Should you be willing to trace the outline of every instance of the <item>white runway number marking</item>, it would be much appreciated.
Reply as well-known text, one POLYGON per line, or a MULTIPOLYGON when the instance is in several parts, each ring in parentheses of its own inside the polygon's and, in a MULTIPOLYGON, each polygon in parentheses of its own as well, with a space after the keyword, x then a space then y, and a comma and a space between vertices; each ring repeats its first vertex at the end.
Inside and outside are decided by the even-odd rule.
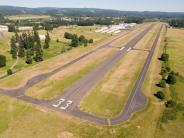
POLYGON ((61 110, 66 110, 73 102, 70 100, 63 99, 59 99, 56 104, 54 104, 51 106, 58 108, 63 109, 61 110))

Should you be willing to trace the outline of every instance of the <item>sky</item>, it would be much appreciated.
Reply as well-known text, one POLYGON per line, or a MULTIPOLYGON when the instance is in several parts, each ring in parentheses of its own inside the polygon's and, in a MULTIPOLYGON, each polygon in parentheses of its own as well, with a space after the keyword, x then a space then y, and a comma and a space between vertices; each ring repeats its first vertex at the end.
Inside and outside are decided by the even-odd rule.
POLYGON ((93 8, 112 9, 122 10, 131 11, 157 11, 176 12, 184 12, 184 0, 0 0, 0 5, 22 6, 25 7, 52 7, 71 8, 93 8))

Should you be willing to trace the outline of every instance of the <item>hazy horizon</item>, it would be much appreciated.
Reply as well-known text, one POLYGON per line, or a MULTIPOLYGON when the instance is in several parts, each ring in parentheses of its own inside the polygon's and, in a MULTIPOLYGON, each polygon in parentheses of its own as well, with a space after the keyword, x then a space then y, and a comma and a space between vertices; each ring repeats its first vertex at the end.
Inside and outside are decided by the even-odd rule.
POLYGON ((170 0, 161 0, 163 1, 157 0, 149 0, 151 1, 143 0, 109 0, 108 2, 104 0, 97 1, 97 0, 92 1, 80 0, 51 0, 53 1, 45 0, 40 1, 38 0, 24 0, 24 2, 21 2, 17 0, 13 0, 9 1, 5 0, 1 0, 0 6, 16 6, 20 7, 37 8, 46 7, 65 8, 92 8, 109 9, 125 11, 150 11, 169 12, 184 12, 184 1, 180 0, 174 0, 176 1, 170 0))

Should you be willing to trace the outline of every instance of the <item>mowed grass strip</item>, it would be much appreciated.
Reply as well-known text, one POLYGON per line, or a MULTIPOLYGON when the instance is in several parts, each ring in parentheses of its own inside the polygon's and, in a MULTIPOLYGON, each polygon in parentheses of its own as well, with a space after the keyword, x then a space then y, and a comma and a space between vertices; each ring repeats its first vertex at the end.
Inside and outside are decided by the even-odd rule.
POLYGON ((34 86, 33 86, 27 90, 26 95, 40 99, 51 99, 57 96, 62 93, 62 92, 76 81, 89 72, 99 64, 101 63, 111 56, 116 50, 117 49, 105 48, 104 48, 93 54, 89 56, 74 64, 60 72, 59 72, 47 79, 42 81, 34 86))
POLYGON ((148 54, 148 52, 136 51, 132 51, 126 55, 118 64, 116 67, 114 67, 112 71, 108 73, 105 77, 83 100, 80 105, 81 109, 87 112, 97 115, 105 117, 111 118, 117 115, 122 109, 134 85, 138 75, 143 65, 148 54))

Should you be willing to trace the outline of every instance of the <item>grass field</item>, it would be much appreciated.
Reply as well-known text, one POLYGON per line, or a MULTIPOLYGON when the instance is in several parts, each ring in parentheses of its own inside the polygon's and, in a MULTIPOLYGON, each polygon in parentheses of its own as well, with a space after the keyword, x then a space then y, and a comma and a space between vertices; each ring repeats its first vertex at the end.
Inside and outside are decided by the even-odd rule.
MULTIPOLYGON (((95 87, 92 91, 82 102, 80 106, 82 110, 98 115, 107 117, 111 118, 117 115, 121 111, 123 106, 127 99, 136 81, 138 74, 142 68, 142 67, 145 62, 146 57, 148 53, 146 52, 138 51, 140 52, 134 51, 131 52, 127 54, 122 60, 117 67, 115 67, 113 71, 108 74, 100 84, 95 87)), ((139 48, 144 48, 148 47, 150 48, 154 39, 156 35, 157 34, 152 32, 158 31, 158 27, 160 27, 160 24, 157 24, 152 30, 148 32, 144 38, 134 47, 139 48)))
POLYGON ((20 15, 10 16, 6 16, 7 19, 12 20, 22 20, 35 19, 49 19, 52 17, 48 15, 35 15, 27 14, 25 15, 20 15))
POLYGON ((44 80, 28 89, 26 93, 26 95, 30 95, 29 96, 41 99, 51 99, 60 94, 68 87, 76 81, 82 77, 90 71, 99 64, 101 63, 108 58, 117 50, 113 49, 110 49, 102 49, 98 51, 76 63, 65 69, 64 71, 56 73, 56 74, 46 80, 44 80))
MULTIPOLYGON (((171 87, 167 88, 167 91, 169 91, 171 97, 178 102, 184 104, 184 95, 183 91, 184 87, 184 72, 183 68, 184 62, 184 58, 183 54, 184 48, 183 44, 184 42, 184 30, 182 29, 168 29, 167 37, 168 41, 168 52, 170 56, 170 65, 172 69, 176 72, 179 72, 180 75, 177 82, 174 86, 169 86, 171 87)), ((156 137, 160 137, 162 136, 164 138, 172 137, 179 138, 184 137, 184 131, 183 133, 184 123, 184 111, 178 111, 176 114, 176 119, 174 120, 169 121, 166 123, 162 123, 160 120, 157 127, 156 136, 156 137)))
MULTIPOLYGON (((93 27, 93 31, 90 31, 89 27, 81 27, 77 29, 76 33, 81 31, 87 38, 91 38, 92 35, 94 40, 94 44, 91 44, 87 47, 83 47, 83 46, 73 49, 70 51, 63 54, 61 54, 61 50, 63 46, 67 46, 69 45, 69 41, 63 38, 63 35, 65 31, 69 31, 67 27, 65 30, 59 29, 55 29, 51 34, 52 39, 51 44, 49 49, 45 50, 44 51, 44 61, 40 63, 35 63, 31 65, 27 65, 24 60, 25 59, 20 59, 16 67, 15 67, 18 72, 17 73, 5 78, 0 80, 0 87, 18 87, 26 82, 26 80, 36 75, 51 70, 49 69, 54 69, 66 63, 84 53, 89 51, 95 47, 101 46, 104 42, 108 42, 106 40, 108 37, 108 41, 112 39, 113 38, 109 35, 97 33, 94 32, 95 27, 94 29, 93 27), (60 38, 61 41, 58 43, 56 42, 55 38, 60 38), (27 76, 23 78, 22 76, 27 76), (16 82, 17 83, 12 83, 12 82, 16 82), (54 62, 55 64, 52 63, 54 62)), ((6 39, 2 39, 2 42, 0 41, 3 45, 0 48, 4 52, 1 54, 3 54, 8 57, 7 65, 4 69, 3 67, 0 72, 4 72, 16 61, 11 59, 11 55, 9 53, 9 47, 6 39)), ((4 35, 6 35, 8 39, 13 34, 8 33, 4 35)), ((43 30, 42 32, 39 33, 43 33, 43 30)))
MULTIPOLYGON (((184 129, 184 118, 182 112, 177 115, 177 119, 164 124, 160 124, 160 118, 164 109, 164 105, 155 98, 153 94, 159 90, 155 85, 160 79, 160 75, 161 63, 158 59, 163 49, 164 31, 162 34, 159 45, 156 49, 151 65, 142 89, 149 98, 149 102, 147 106, 144 110, 137 113, 126 123, 115 126, 104 126, 92 124, 81 120, 52 111, 48 109, 42 108, 19 101, 12 98, 5 97, 0 95, 0 137, 3 138, 38 138, 42 137, 47 138, 93 138, 93 137, 98 138, 183 138, 184 136, 183 127, 184 129)), ((182 55, 184 39, 183 38, 184 30, 180 29, 169 29, 167 34, 168 38, 168 42, 169 51, 171 59, 170 63, 172 67, 176 71, 180 72, 180 76, 178 79, 178 83, 173 87, 169 90, 174 90, 177 94, 176 99, 183 103, 183 88, 184 84, 183 77, 183 55, 182 55), (179 59, 176 62, 175 59, 179 59)))
POLYGON ((146 57, 148 53, 146 52, 134 51, 132 51, 126 55, 111 72, 108 73, 105 77, 100 83, 100 84, 96 86, 82 102, 80 106, 82 110, 89 112, 93 114, 111 118, 117 115, 121 111, 123 106, 127 99, 135 83, 137 76, 141 69, 141 68, 145 61, 146 57))

